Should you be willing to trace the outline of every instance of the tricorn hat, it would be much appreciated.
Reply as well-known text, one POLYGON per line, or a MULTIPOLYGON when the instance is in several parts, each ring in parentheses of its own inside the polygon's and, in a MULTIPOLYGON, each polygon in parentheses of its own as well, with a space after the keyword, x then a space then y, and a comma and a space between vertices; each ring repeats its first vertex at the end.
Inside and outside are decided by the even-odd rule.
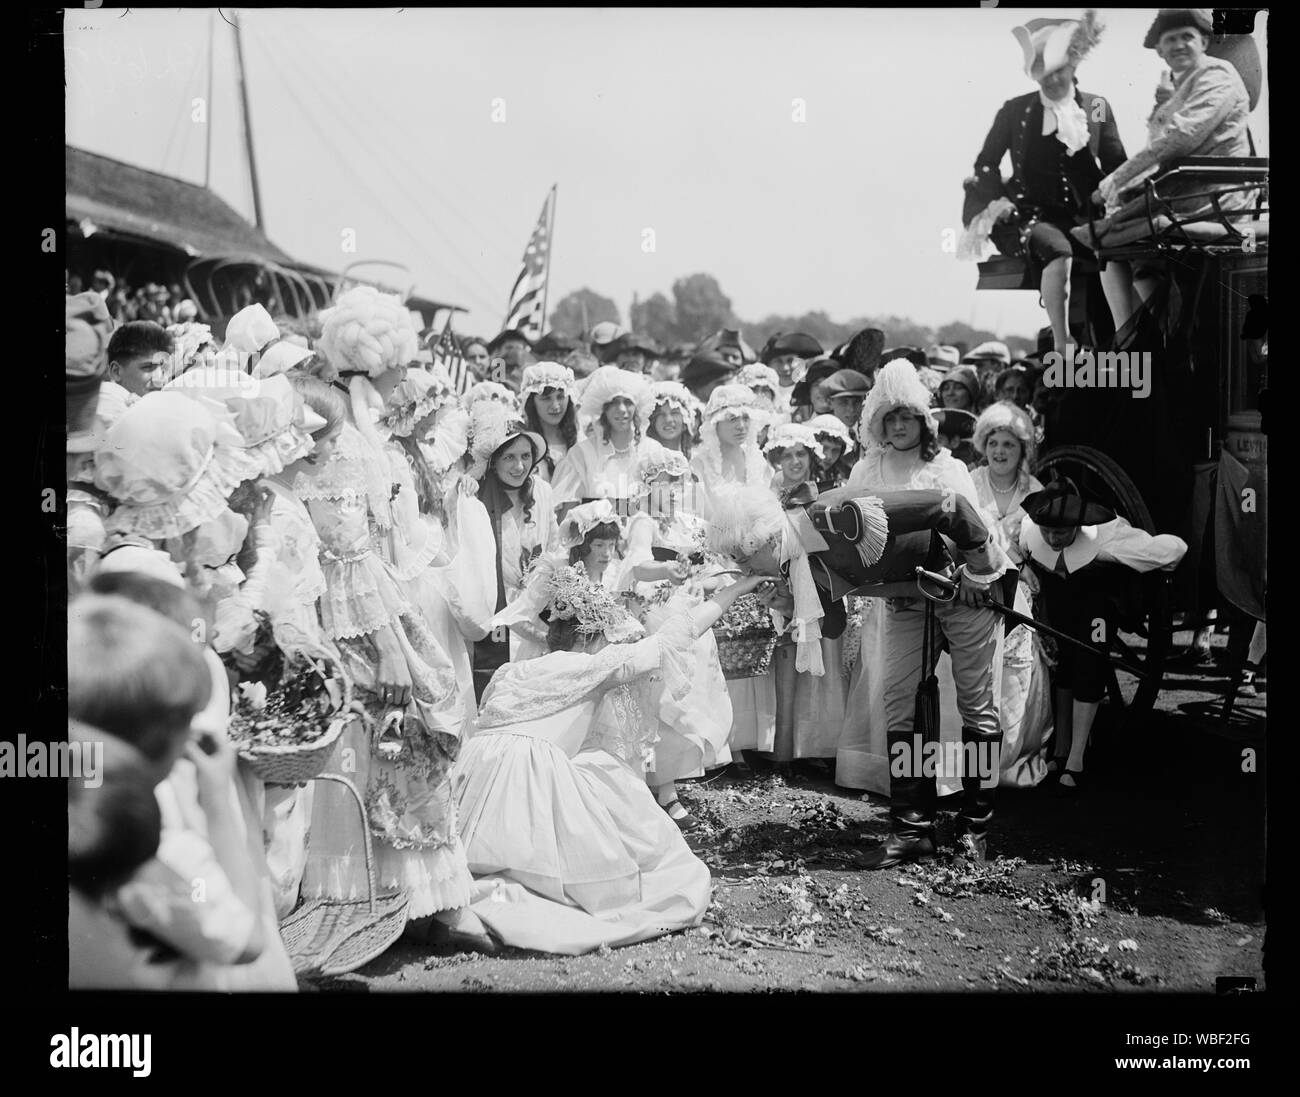
POLYGON ((795 355, 806 360, 820 357, 824 354, 824 350, 819 342, 812 336, 802 332, 786 333, 778 332, 771 336, 764 345, 760 355, 760 361, 767 365, 774 358, 786 355, 795 355))
POLYGON ((938 433, 948 438, 967 439, 973 437, 977 417, 973 412, 963 409, 953 409, 934 409, 934 415, 938 425, 938 433))
POLYGON ((681 382, 692 389, 705 385, 720 378, 728 376, 736 372, 739 368, 710 352, 705 352, 694 355, 683 371, 680 378, 681 382))
POLYGON ((1155 49, 1161 36, 1168 31, 1184 27, 1191 27, 1199 30, 1209 37, 1213 34, 1213 20, 1212 9, 1159 9, 1157 16, 1148 30, 1143 42, 1143 47, 1147 49, 1155 49))
POLYGON ((1022 504, 1024 511, 1031 521, 1044 528, 1066 528, 1078 526, 1091 526, 1113 521, 1116 517, 1114 513, 1102 505, 1083 499, 1074 483, 1065 477, 1053 482, 1041 491, 1034 492, 1025 497, 1022 504))
POLYGON ((1071 63, 1077 64, 1089 52, 1099 39, 1102 28, 1093 9, 1087 9, 1082 19, 1064 18, 1041 18, 1029 20, 1026 24, 1013 28, 1012 32, 1022 48, 1025 74, 1036 82, 1071 63))

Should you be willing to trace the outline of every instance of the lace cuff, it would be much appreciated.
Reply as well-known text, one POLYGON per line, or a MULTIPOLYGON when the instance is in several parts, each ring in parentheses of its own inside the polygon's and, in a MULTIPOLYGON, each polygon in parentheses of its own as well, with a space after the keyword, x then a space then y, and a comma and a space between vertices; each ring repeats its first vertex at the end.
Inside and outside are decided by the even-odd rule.
POLYGON ((321 620, 326 633, 335 640, 353 639, 366 635, 394 622, 410 609, 381 560, 372 552, 367 550, 354 556, 330 558, 327 554, 322 561, 322 570, 325 580, 325 593, 321 600, 321 620))

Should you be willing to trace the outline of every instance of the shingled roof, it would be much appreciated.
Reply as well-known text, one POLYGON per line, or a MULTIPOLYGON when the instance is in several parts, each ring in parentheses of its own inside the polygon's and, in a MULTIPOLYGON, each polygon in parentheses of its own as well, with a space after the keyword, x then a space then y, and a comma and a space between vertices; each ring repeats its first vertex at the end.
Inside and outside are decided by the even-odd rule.
POLYGON ((250 254, 279 264, 294 263, 291 258, 210 189, 70 146, 65 146, 66 211, 69 221, 80 222, 87 219, 99 229, 120 233, 199 255, 250 254))

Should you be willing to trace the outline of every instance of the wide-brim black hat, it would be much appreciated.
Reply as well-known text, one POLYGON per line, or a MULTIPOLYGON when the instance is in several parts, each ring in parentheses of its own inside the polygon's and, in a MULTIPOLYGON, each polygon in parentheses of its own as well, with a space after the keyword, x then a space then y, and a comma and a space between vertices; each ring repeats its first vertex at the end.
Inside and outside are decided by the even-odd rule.
POLYGON ((738 371, 738 367, 713 354, 706 353, 694 355, 682 372, 679 379, 681 383, 692 389, 733 374, 738 371))
POLYGON ((771 359, 786 355, 794 355, 806 359, 815 359, 823 356, 825 352, 820 343, 812 336, 801 332, 792 333, 776 333, 766 341, 759 359, 765 364, 770 364, 771 359))
POLYGON ((1078 526, 1091 526, 1113 521, 1116 516, 1112 511, 1079 495, 1072 484, 1055 482, 1044 489, 1030 494, 1023 500, 1022 507, 1031 521, 1044 528, 1066 528, 1078 526))
POLYGON ((539 356, 548 357, 561 357, 581 348, 581 343, 577 339, 559 332, 551 332, 542 336, 533 347, 534 352, 539 356))
POLYGON ((1213 18, 1211 9, 1159 9, 1157 16, 1148 31, 1143 43, 1144 48, 1155 49, 1161 36, 1167 31, 1183 27, 1194 27, 1208 36, 1213 35, 1213 18))
POLYGON ((930 364, 924 350, 914 347, 902 346, 883 351, 880 358, 883 364, 898 358, 902 358, 911 362, 914 366, 924 367, 930 364))
POLYGON ((487 345, 488 353, 494 353, 506 342, 512 339, 522 341, 531 348, 533 344, 531 339, 519 329, 507 329, 493 338, 487 345))
POLYGON ((606 353, 612 361, 619 354, 625 352, 639 352, 648 357, 662 357, 664 350, 653 338, 647 336, 628 333, 612 341, 606 348, 606 353))
POLYGON ((934 409, 933 414, 938 425, 938 433, 950 438, 968 439, 973 437, 977 416, 968 409, 934 409))

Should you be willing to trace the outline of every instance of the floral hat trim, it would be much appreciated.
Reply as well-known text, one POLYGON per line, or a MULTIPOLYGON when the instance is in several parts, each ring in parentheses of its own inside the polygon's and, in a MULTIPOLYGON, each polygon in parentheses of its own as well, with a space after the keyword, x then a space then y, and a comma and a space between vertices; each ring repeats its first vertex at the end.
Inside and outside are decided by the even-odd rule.
POLYGON ((637 476, 644 483, 650 483, 665 473, 674 477, 687 476, 691 471, 691 465, 683 453, 661 447, 659 451, 652 451, 643 456, 637 466, 637 476))
POLYGON ((708 423, 713 423, 725 414, 740 411, 750 414, 755 410, 757 401, 753 390, 743 384, 723 384, 713 391, 705 408, 705 418, 708 423))
POLYGON ((783 423, 771 428, 768 439, 763 448, 764 454, 771 454, 774 450, 783 449, 795 445, 800 445, 816 455, 819 460, 824 458, 823 449, 815 431, 809 428, 807 424, 783 423))
POLYGON ((554 362, 538 362, 525 368, 522 374, 519 397, 521 404, 530 395, 539 395, 547 389, 559 389, 572 399, 576 383, 575 375, 572 369, 554 362))
POLYGON ((619 517, 609 499, 604 498, 572 508, 566 515, 561 527, 561 543, 563 547, 570 548, 580 544, 589 532, 602 524, 611 523, 621 526, 619 517))

